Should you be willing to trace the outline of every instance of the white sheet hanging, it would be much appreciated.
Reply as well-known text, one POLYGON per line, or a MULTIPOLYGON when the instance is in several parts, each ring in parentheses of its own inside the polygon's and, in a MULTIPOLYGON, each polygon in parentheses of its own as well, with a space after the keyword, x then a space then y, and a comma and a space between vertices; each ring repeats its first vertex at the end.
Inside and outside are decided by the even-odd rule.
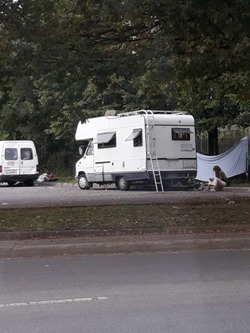
POLYGON ((204 155, 197 153, 197 174, 196 179, 202 181, 208 181, 209 177, 214 177, 213 166, 218 165, 224 171, 228 178, 247 172, 248 172, 248 164, 247 160, 248 156, 248 140, 247 136, 241 139, 239 143, 225 152, 219 155, 214 156, 210 156, 204 155))

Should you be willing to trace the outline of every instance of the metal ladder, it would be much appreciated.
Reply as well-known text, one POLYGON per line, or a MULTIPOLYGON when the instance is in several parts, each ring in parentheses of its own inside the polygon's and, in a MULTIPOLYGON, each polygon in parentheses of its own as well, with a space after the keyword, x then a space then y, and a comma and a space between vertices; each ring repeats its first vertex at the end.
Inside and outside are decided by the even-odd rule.
POLYGON ((146 125, 147 145, 148 152, 147 152, 150 158, 151 165, 156 191, 159 192, 159 191, 164 192, 164 188, 160 171, 158 157, 157 159, 156 148, 156 139, 155 135, 154 118, 154 113, 151 111, 147 111, 146 120, 147 118, 146 125))

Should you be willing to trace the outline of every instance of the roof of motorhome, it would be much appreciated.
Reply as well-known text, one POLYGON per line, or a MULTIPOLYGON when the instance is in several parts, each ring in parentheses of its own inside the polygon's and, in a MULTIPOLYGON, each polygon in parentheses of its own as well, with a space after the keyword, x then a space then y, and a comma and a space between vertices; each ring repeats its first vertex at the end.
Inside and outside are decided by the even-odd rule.
POLYGON ((194 126, 194 117, 183 112, 175 111, 164 111, 146 112, 142 110, 109 116, 96 117, 88 119, 84 122, 79 121, 75 136, 76 140, 88 140, 95 137, 97 133, 105 132, 109 132, 111 130, 115 130, 121 127, 131 127, 133 128, 144 127, 150 117, 154 117, 152 119, 155 125, 166 125, 179 127, 180 126, 194 126))
POLYGON ((125 116, 129 116, 141 114, 148 115, 153 115, 160 114, 171 115, 175 114, 180 115, 188 114, 189 113, 185 111, 181 111, 173 110, 175 111, 169 110, 147 110, 141 109, 143 110, 137 110, 128 112, 118 113, 117 112, 117 116, 121 116, 119 117, 125 116))

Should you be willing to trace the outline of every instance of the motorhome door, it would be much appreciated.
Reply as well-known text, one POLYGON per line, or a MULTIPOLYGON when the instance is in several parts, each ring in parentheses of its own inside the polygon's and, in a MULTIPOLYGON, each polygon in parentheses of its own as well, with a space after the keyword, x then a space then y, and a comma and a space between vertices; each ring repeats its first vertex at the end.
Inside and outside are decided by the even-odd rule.
POLYGON ((83 160, 83 169, 89 181, 94 181, 94 148, 93 141, 90 141, 84 155, 83 160))

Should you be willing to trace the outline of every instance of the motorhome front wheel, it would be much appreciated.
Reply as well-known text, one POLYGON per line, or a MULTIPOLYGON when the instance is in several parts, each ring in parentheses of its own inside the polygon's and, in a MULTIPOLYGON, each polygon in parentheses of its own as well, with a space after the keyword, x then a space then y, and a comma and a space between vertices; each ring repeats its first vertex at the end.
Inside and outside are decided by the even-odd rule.
POLYGON ((89 185, 87 178, 84 174, 82 174, 78 176, 78 184, 80 188, 80 189, 84 190, 85 189, 89 189, 90 186, 89 185))

